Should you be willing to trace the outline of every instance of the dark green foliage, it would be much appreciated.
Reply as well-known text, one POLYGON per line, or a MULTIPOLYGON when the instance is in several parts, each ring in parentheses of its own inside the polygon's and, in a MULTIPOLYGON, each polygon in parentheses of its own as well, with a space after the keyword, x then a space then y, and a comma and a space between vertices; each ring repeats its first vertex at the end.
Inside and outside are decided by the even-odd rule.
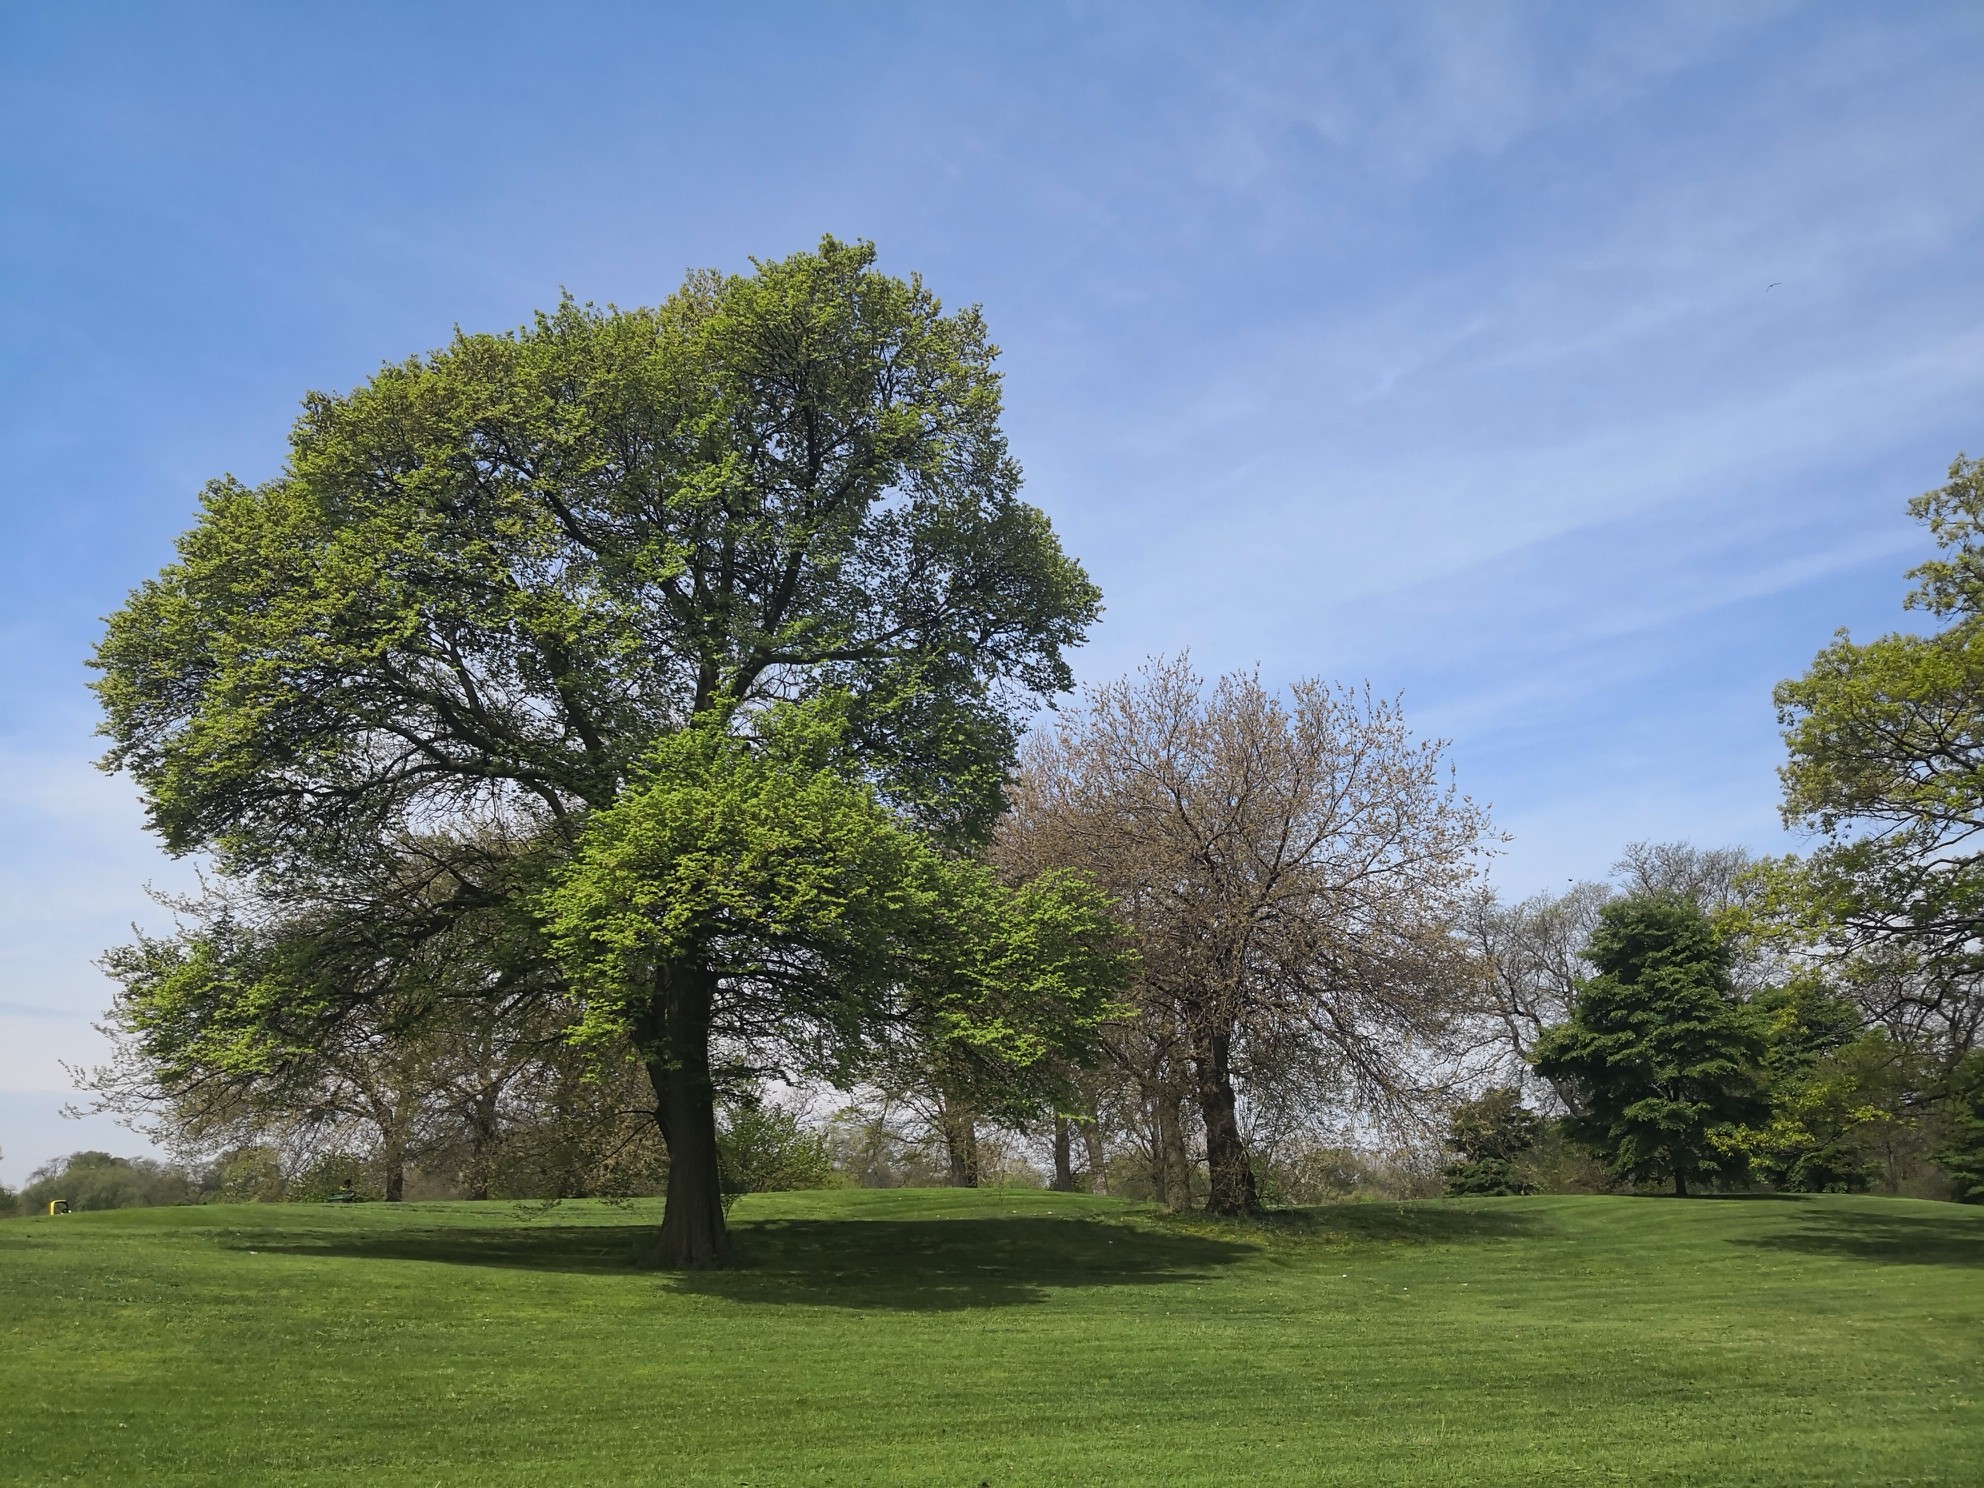
POLYGON ((1958 1201, 1968 1203, 1984 1203, 1984 1051, 1972 1051, 1945 1080, 1938 1115, 1944 1141, 1933 1157, 1950 1175, 1958 1201))
POLYGON ((201 1197, 193 1181, 180 1169, 153 1159, 116 1157, 100 1151, 80 1151, 50 1162, 35 1171, 20 1195, 20 1204, 30 1213, 45 1213, 51 1200, 65 1200, 74 1212, 193 1203, 201 1197))
POLYGON ((1765 1119, 1769 1109, 1760 1070, 1766 1045, 1758 1017, 1735 997, 1729 978, 1730 954, 1700 909, 1682 900, 1634 898, 1606 905, 1586 953, 1600 974, 1581 985, 1567 1023, 1549 1031, 1539 1044, 1534 1065, 1544 1077, 1563 1082, 1577 1095, 1580 1113, 1567 1119, 1569 1131, 1600 1158, 1614 1177, 1637 1184, 1670 1180, 1683 1196, 1692 1180, 1739 1175, 1746 1163, 1746 1130, 1765 1119))
POLYGON ((1541 1118, 1522 1104, 1519 1090, 1499 1086, 1457 1107, 1451 1117, 1447 1144, 1456 1157, 1443 1171, 1445 1192, 1450 1196, 1482 1196, 1532 1193, 1534 1186, 1519 1166, 1519 1160, 1535 1146, 1544 1128, 1541 1118))

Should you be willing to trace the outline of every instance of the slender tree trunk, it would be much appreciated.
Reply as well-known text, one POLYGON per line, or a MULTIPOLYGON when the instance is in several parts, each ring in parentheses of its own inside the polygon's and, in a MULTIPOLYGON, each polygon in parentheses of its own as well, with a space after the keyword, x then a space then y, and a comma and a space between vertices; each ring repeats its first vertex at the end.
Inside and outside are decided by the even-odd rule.
POLYGON ((1204 1038, 1202 1051, 1193 1060, 1200 1109, 1205 1128, 1209 1184, 1206 1213, 1231 1216, 1263 1213, 1256 1182, 1240 1131, 1230 1067, 1230 1033, 1216 1029, 1204 1038))
POLYGON ((1053 1145, 1054 1179, 1051 1186, 1055 1191, 1072 1192, 1076 1188, 1072 1164, 1072 1148, 1070 1124, 1066 1117, 1058 1115, 1054 1118, 1053 1145))
POLYGON ((1158 1140, 1158 1185, 1160 1201, 1166 1210, 1176 1212, 1190 1207, 1193 1201, 1189 1155, 1186 1150, 1181 1109, 1183 1103, 1182 1094, 1167 1078, 1156 1093, 1158 1140))
POLYGON ((670 1158, 664 1215, 652 1261, 659 1268, 675 1270, 709 1269, 721 1265, 729 1252, 729 1238, 721 1197, 709 1044, 713 989, 709 972, 700 965, 677 961, 658 972, 655 1002, 641 1034, 649 1077, 657 1099, 657 1118, 670 1158))
POLYGON ((497 1093, 494 1087, 486 1084, 477 1093, 471 1125, 469 1170, 467 1174, 467 1197, 473 1200, 487 1200, 490 1189, 490 1172, 497 1132, 497 1093))
POLYGON ((1674 1175, 1674 1193, 1676 1197, 1684 1198, 1688 1196, 1687 1184, 1685 1172, 1677 1166, 1674 1175))
POLYGON ((1094 1194, 1107 1195, 1106 1154, 1098 1122, 1093 1115, 1079 1124, 1084 1144, 1089 1192, 1094 1194))

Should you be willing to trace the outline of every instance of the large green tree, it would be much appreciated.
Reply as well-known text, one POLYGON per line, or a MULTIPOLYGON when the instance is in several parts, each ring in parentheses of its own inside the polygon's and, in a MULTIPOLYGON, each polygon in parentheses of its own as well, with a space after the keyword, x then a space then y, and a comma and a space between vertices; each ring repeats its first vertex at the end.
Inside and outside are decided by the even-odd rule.
MULTIPOLYGON (((386 368, 349 395, 309 397, 282 474, 262 485, 215 481, 173 563, 114 614, 96 658, 111 768, 131 772, 170 851, 211 853, 226 872, 317 892, 412 839, 541 843, 537 863, 560 862, 662 738, 691 725, 726 731, 771 702, 841 697, 841 747, 889 810, 954 844, 980 836, 996 814, 1023 701, 1068 685, 1064 654, 1098 613, 1098 594, 1028 503, 1001 431, 996 352, 975 309, 947 314, 920 282, 877 273, 870 246, 830 240, 747 275, 697 274, 659 308, 625 311, 566 304, 511 335, 460 335, 441 352, 386 368)), ((704 1029, 713 982, 690 937, 683 961, 653 966, 640 1049, 664 1109, 709 1087, 704 1029)), ((713 1168, 711 1124, 699 1118, 669 1133, 685 1169, 713 1168)), ((483 885, 465 852, 459 895, 468 906, 523 888, 483 885)))
POLYGON ((1906 604, 1944 622, 1930 634, 1895 633, 1858 643, 1842 632, 1802 677, 1781 683, 1774 694, 1790 755, 1781 773, 1785 822, 1820 839, 1810 855, 1767 865, 1759 916, 1846 967, 1843 979, 1867 1014, 1905 1041, 1933 1049, 1946 1067, 1976 1045, 1984 1031, 1984 462, 1958 457, 1945 485, 1912 501, 1910 512, 1927 525, 1943 555, 1913 569, 1906 604))
POLYGON ((1584 955, 1599 971, 1579 987, 1568 1021, 1550 1030, 1537 1044, 1534 1066, 1547 1080, 1564 1082, 1577 1096, 1576 1115, 1566 1118, 1569 1132, 1598 1156, 1615 1176, 1635 1183, 1671 1179, 1676 1195, 1686 1196, 1689 1181, 1742 1167, 1744 1132, 1767 1115, 1760 1071, 1765 1039, 1758 1018, 1736 996, 1729 981, 1730 952, 1699 907, 1679 898, 1629 898, 1606 905, 1584 955))

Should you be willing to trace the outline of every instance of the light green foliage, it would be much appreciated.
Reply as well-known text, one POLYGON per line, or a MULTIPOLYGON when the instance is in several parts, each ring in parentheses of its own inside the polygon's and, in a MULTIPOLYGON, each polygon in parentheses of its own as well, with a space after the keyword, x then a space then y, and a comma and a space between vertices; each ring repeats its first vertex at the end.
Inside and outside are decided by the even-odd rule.
POLYGON ((311 395, 282 476, 262 487, 216 482, 172 564, 113 616, 97 657, 112 767, 130 770, 145 792, 151 821, 173 851, 215 848, 235 867, 309 858, 408 825, 476 810, 557 819, 607 802, 654 741, 698 713, 829 688, 845 692, 862 758, 897 801, 939 829, 969 834, 988 823, 1011 750, 1010 691, 1049 693, 1069 683, 1063 656, 1098 611, 1096 592, 1019 490, 1000 427, 995 354, 975 309, 946 315, 921 283, 875 273, 871 247, 828 241, 746 276, 697 275, 658 309, 602 311, 568 302, 513 335, 463 334, 432 356, 389 366, 347 396, 311 395))
POLYGON ((1893 634, 1857 644, 1843 632, 1802 677, 1781 683, 1774 693, 1790 756, 1781 772, 1786 825, 1817 832, 1824 840, 1806 859, 1782 859, 1762 872, 1758 918, 1783 933, 1843 955, 1867 956, 1916 985, 1893 1009, 1893 1016, 1921 1026, 1936 1039, 1975 1022, 1975 976, 1984 969, 1984 861, 1976 852, 1977 834, 1984 829, 1984 462, 1957 458, 1946 485, 1913 501, 1910 512, 1926 523, 1945 555, 1910 571, 1917 584, 1906 602, 1947 622, 1933 635, 1893 634))
POLYGON ((546 902, 552 943, 584 997, 580 1037, 608 1044, 638 1036, 659 966, 691 959, 720 979, 730 1000, 748 999, 774 1028, 790 1028, 793 1015, 809 1017, 828 1040, 854 1041, 896 984, 910 940, 936 913, 942 871, 936 853, 901 823, 847 767, 832 699, 824 707, 775 709, 763 716, 749 741, 710 719, 657 741, 619 801, 591 817, 577 853, 546 902))
POLYGON ((1166 1220, 1107 1199, 1033 1191, 833 1191, 742 1196, 733 1207, 739 1262, 730 1270, 664 1280, 628 1266, 660 1206, 569 1202, 533 1221, 506 1205, 214 1206, 0 1222, 0 1436, 12 1480, 182 1488, 223 1482, 345 1488, 358 1484, 716 1488, 998 1484, 1013 1488, 1180 1488, 1243 1483, 1281 1488, 1517 1488, 1590 1482, 1697 1488, 1968 1486, 1984 1478, 1984 1211, 1945 1204, 1832 1195, 1681 1205, 1614 1196, 1345 1204, 1251 1224, 1166 1220))
POLYGON ((282 1171, 280 1155, 273 1147, 250 1145, 222 1153, 203 1175, 203 1196, 210 1201, 226 1203, 251 1202, 279 1202, 292 1197, 292 1187, 282 1171))
POLYGON ((1519 1164, 1522 1158, 1535 1146, 1542 1132, 1542 1118, 1522 1105, 1520 1091, 1509 1086, 1489 1090, 1456 1108, 1450 1119, 1447 1144, 1456 1157, 1443 1171, 1445 1192, 1450 1196, 1486 1196, 1522 1194, 1533 1191, 1533 1185, 1519 1164))
MULTIPOLYGON (((947 313, 921 283, 876 272, 872 246, 828 240, 745 275, 695 274, 661 307, 621 311, 567 303, 511 335, 462 334, 433 355, 386 367, 352 393, 309 397, 282 476, 259 487, 217 481, 173 563, 112 616, 96 657, 110 768, 130 771, 171 851, 206 850, 290 917, 315 902, 362 906, 356 923, 393 932, 376 960, 395 969, 436 922, 424 908, 409 921, 390 885, 411 844, 454 887, 437 911, 529 901, 537 885, 485 862, 484 843, 503 843, 502 861, 549 870, 584 836, 591 857, 559 890, 567 959, 586 973, 587 1035, 622 1029, 655 1085, 678 1207, 657 1254, 679 1264, 720 1259, 709 1039, 720 1011, 831 1065, 878 1002, 897 910, 914 926, 948 874, 897 822, 953 850, 983 838, 999 808, 1023 706, 1070 685, 1065 656, 1100 611, 1097 591, 1028 503, 1001 430, 996 351, 975 308, 947 313), (706 795, 698 832, 745 832, 754 858, 726 868, 672 839, 668 780, 741 768, 724 743, 770 705, 831 697, 867 793, 818 771, 706 795), (640 1004, 630 969, 679 948, 640 1004), (644 819, 608 811, 635 775, 650 809, 644 819), (667 871, 628 901, 613 896, 665 858, 667 871), (770 883, 777 907, 761 914, 748 895, 770 883)), ((195 965, 186 976, 220 1055, 265 1065, 293 978, 257 978, 234 988, 195 965)), ((302 1045, 327 1040, 375 999, 312 955, 302 1045)))
POLYGON ((546 901, 551 942, 583 994, 585 1013, 577 1035, 611 1047, 640 1036, 658 970, 686 959, 708 968, 717 982, 712 1028, 719 1039, 812 1075, 847 1076, 893 1034, 924 1038, 1003 1081, 1057 1059, 1088 1058, 1128 967, 1103 897, 1076 874, 1055 873, 1009 888, 978 863, 945 856, 900 820, 849 763, 843 702, 830 696, 762 712, 748 738, 708 721, 659 740, 618 802, 592 815, 573 860, 546 901))
POLYGON ((1750 1002, 1766 1041, 1761 1071, 1768 1086, 1770 1118, 1743 1138, 1753 1173, 1777 1188, 1800 1192, 1860 1192, 1870 1187, 1877 1176, 1867 1141, 1870 1125, 1894 1120, 1896 1113, 1883 1101, 1879 1071, 1897 1053, 1881 1031, 1863 1032, 1859 1010, 1808 975, 1760 993, 1750 1002))
POLYGON ((833 1187, 837 1181, 826 1132, 806 1128, 794 1113, 756 1098, 727 1101, 718 1138, 724 1192, 728 1195, 833 1187))
POLYGON ((330 1012, 340 992, 334 960, 319 955, 320 940, 305 925, 252 925, 225 910, 187 922, 172 936, 147 936, 106 953, 105 968, 122 986, 110 1015, 156 1086, 167 1091, 215 1080, 247 1085, 292 1058, 309 1056, 300 1041, 315 1022, 330 1012))
POLYGON ((1698 907, 1676 899, 1626 899, 1606 905, 1585 955, 1601 973, 1580 986, 1568 1022, 1549 1031, 1538 1044, 1534 1065, 1546 1078, 1567 1083, 1579 1097, 1579 1111, 1566 1125, 1620 1179, 1637 1183, 1672 1179, 1679 1194, 1692 1179, 1740 1173, 1745 1163, 1745 1132, 1768 1115, 1760 1069, 1765 1044, 1756 1014, 1736 999, 1729 981, 1730 953, 1698 907))

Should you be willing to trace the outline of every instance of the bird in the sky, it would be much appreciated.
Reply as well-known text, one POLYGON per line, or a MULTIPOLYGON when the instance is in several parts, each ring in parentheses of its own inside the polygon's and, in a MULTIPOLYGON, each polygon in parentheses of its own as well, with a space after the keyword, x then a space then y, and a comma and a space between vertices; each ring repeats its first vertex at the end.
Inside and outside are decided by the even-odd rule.
POLYGON ((1777 287, 1781 284, 1781 281, 1776 281, 1766 286, 1766 292, 1777 287))

